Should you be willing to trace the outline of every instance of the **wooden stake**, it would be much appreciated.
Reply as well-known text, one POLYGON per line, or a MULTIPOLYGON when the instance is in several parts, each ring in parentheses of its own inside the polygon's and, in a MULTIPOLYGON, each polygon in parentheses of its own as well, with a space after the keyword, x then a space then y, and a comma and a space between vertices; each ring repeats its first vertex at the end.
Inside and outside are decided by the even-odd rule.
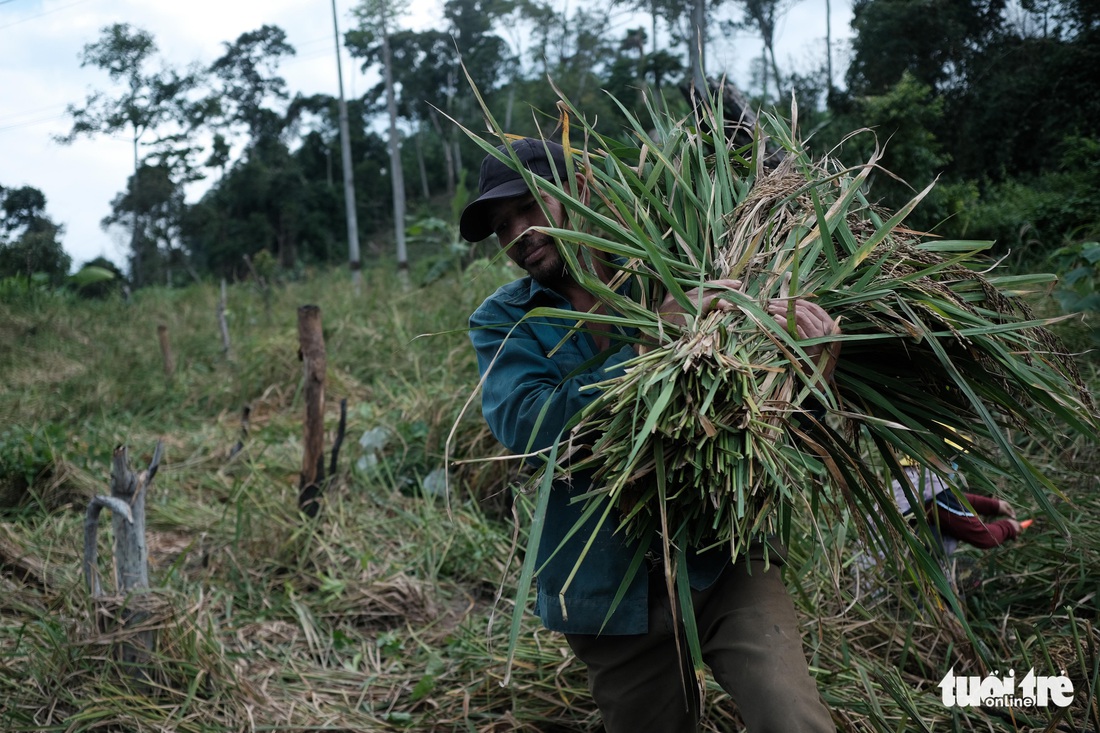
POLYGON ((322 496, 324 476, 324 418, 327 360, 324 343, 320 307, 306 304, 298 309, 299 357, 304 366, 305 419, 304 426, 304 451, 300 481, 299 509, 311 518, 317 516, 322 496))
POLYGON ((170 378, 174 375, 174 361, 169 340, 168 327, 161 323, 157 328, 159 342, 162 354, 165 374, 170 378))
POLYGON ((232 360, 232 356, 230 338, 227 322, 227 299, 226 282, 224 278, 221 281, 220 297, 217 308, 217 317, 223 345, 223 353, 228 360, 232 360))
POLYGON ((250 405, 246 404, 243 408, 242 412, 240 438, 230 451, 229 458, 232 458, 244 448, 245 441, 248 437, 250 425, 250 405))

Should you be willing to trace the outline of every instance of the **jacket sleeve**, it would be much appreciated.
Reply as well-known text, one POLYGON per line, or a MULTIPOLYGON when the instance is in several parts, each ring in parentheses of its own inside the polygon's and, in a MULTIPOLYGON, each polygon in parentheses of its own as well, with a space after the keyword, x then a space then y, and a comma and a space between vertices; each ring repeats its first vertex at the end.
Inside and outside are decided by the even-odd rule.
POLYGON ((1016 538, 1017 531, 1009 520, 999 520, 986 523, 976 516, 966 517, 959 517, 940 510, 940 524, 950 536, 970 544, 980 549, 990 549, 999 546, 1008 540, 1016 538))
POLYGON ((1000 503, 998 499, 975 493, 966 493, 965 496, 968 502, 977 514, 985 516, 999 516, 1000 503))
MULTIPOLYGON (((529 320, 516 323, 516 317, 494 303, 486 302, 470 319, 470 337, 477 355, 479 370, 482 376, 482 411, 492 433, 510 452, 519 453, 541 450, 552 445, 571 418, 596 398, 596 390, 581 391, 582 387, 594 384, 622 373, 621 365, 636 354, 628 344, 613 353, 601 364, 578 373, 569 373, 559 359, 551 358, 535 333, 535 328, 554 328, 546 323, 536 324, 529 320)), ((564 337, 566 330, 556 328, 564 337)))

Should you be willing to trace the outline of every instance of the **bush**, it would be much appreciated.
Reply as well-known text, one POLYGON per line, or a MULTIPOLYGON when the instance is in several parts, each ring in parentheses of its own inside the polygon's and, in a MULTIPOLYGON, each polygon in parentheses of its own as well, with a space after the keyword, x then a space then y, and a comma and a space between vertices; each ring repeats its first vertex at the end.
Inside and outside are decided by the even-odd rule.
POLYGON ((1100 344, 1100 241, 1087 241, 1070 244, 1056 250, 1053 254, 1060 278, 1059 283, 1053 294, 1064 313, 1083 313, 1092 345, 1100 344))
POLYGON ((45 426, 28 429, 20 426, 13 426, 0 433, 0 508, 10 508, 22 505, 36 484, 53 473, 57 459, 54 446, 64 442, 64 432, 59 425, 50 424, 45 426))

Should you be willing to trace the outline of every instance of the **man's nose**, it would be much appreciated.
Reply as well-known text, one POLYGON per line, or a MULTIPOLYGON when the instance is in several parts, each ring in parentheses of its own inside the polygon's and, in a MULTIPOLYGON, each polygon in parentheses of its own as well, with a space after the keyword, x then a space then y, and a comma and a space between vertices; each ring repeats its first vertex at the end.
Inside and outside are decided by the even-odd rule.
POLYGON ((532 232, 528 227, 511 224, 503 229, 498 235, 502 247, 513 246, 522 246, 531 236, 532 232))

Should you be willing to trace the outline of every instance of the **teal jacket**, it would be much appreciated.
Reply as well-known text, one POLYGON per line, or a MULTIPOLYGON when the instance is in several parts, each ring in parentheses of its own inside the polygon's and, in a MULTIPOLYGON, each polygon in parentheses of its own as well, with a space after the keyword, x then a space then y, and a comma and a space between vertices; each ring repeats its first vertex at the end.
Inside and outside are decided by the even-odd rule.
MULTIPOLYGON (((623 373, 623 364, 636 355, 631 344, 621 343, 598 355, 591 335, 581 331, 569 333, 576 319, 523 318, 525 314, 540 306, 572 310, 567 298, 527 277, 504 286, 486 300, 470 318, 470 335, 484 380, 482 390, 482 411, 492 433, 511 453, 522 454, 551 446, 569 420, 596 397, 596 391, 580 389, 623 373)), ((639 552, 639 543, 616 533, 617 517, 605 522, 562 599, 560 594, 596 524, 595 518, 569 538, 565 537, 581 516, 585 503, 570 501, 591 487, 591 474, 574 472, 568 479, 555 480, 549 499, 546 521, 535 562, 539 569, 536 611, 547 629, 574 634, 639 634, 648 631, 648 575, 644 566, 634 577, 611 617, 607 617, 622 583, 639 552)), ((688 567, 692 587, 702 590, 714 582, 729 560, 721 550, 690 557, 688 567)), ((656 536, 647 543, 651 547, 661 546, 656 536)))

